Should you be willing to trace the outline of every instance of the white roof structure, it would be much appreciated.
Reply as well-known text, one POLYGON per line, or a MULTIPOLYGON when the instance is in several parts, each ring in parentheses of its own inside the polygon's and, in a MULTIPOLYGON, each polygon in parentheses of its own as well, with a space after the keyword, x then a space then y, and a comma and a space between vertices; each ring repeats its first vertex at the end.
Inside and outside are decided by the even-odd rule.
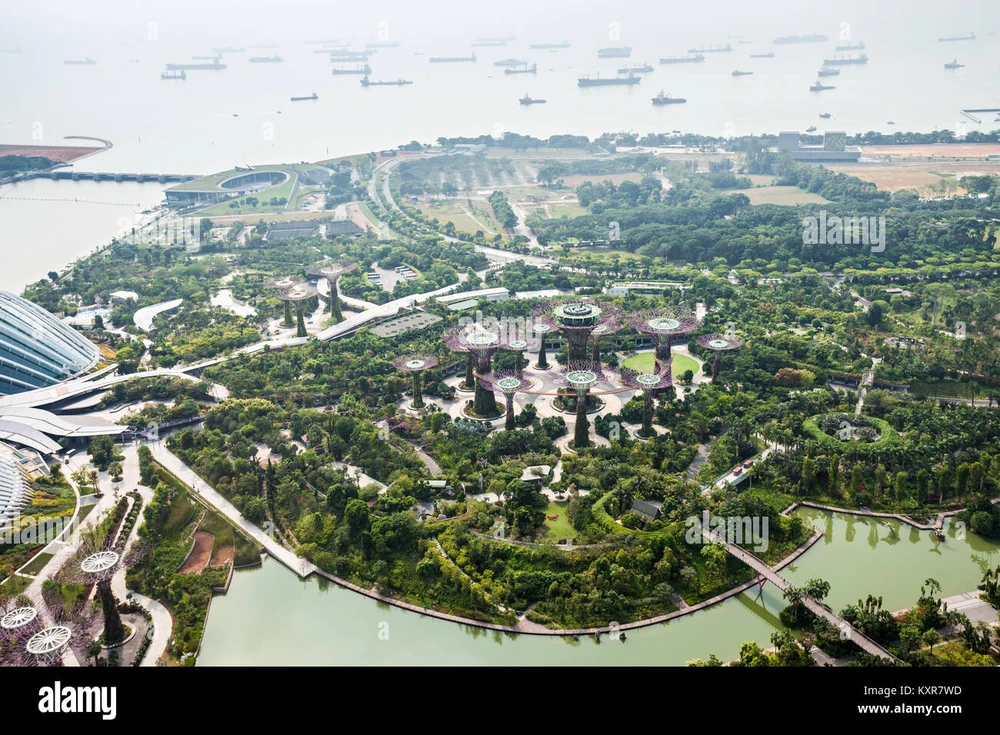
POLYGON ((138 301, 138 292, 123 290, 111 292, 110 297, 112 301, 130 301, 128 300, 138 301))
POLYGON ((463 301, 469 299, 477 299, 484 298, 491 301, 500 301, 508 299, 510 295, 510 291, 507 288, 501 287, 490 288, 463 292, 439 296, 435 300, 444 304, 463 301))
POLYGON ((134 313, 133 319, 136 326, 141 330, 145 332, 149 332, 154 328, 153 323, 155 317, 159 314, 177 308, 184 302, 182 298, 173 300, 141 308, 134 313))
POLYGON ((31 495, 25 491, 24 477, 20 469, 11 457, 5 454, 0 454, 0 523, 6 522, 19 515, 21 510, 27 505, 31 495))

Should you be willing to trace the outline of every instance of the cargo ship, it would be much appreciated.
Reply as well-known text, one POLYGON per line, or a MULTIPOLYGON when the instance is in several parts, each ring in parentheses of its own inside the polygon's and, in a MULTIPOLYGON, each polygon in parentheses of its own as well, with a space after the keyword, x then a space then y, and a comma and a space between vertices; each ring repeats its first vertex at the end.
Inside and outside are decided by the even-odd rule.
POLYGON ((940 42, 949 42, 960 41, 975 40, 976 36, 975 36, 974 32, 966 35, 955 36, 945 37, 939 37, 938 40, 940 42))
POLYGON ((397 48, 400 44, 397 42, 376 42, 372 43, 365 43, 365 50, 372 50, 386 48, 397 48))
POLYGON ((762 53, 750 54, 750 58, 774 58, 774 52, 768 52, 766 53, 762 53))
POLYGON ((838 76, 840 73, 840 69, 824 68, 818 71, 818 77, 834 76, 838 76))
POLYGON ((566 40, 558 43, 551 43, 529 44, 529 49, 538 50, 549 50, 570 48, 570 45, 566 40))
POLYGON ((198 60, 217 61, 221 60, 221 55, 217 54, 211 55, 195 55, 191 57, 194 60, 198 60))
POLYGON ((473 62, 477 60, 475 52, 473 52, 469 57, 429 57, 429 63, 450 63, 473 62))
POLYGON ((671 64, 692 63, 703 62, 706 57, 702 54, 698 53, 693 55, 683 56, 672 56, 660 58, 659 63, 662 64, 671 64))
POLYGON ((207 63, 169 63, 165 65, 167 70, 175 71, 180 70, 223 70, 227 68, 227 65, 218 61, 207 63))
POLYGON ((522 105, 528 105, 546 103, 546 99, 534 99, 526 94, 524 97, 519 99, 519 103, 522 105))
POLYGON ((88 57, 86 59, 80 60, 65 60, 63 63, 67 65, 92 65, 96 64, 96 61, 88 57))
POLYGON ((231 53, 245 53, 246 49, 243 47, 216 47, 211 50, 216 54, 231 53))
POLYGON ((644 64, 642 65, 633 65, 629 67, 623 67, 618 70, 618 74, 639 74, 650 73, 654 71, 654 68, 648 64, 644 64))
POLYGON ((809 87, 810 91, 815 92, 833 89, 835 89, 835 86, 823 84, 821 81, 817 80, 814 84, 809 87))
POLYGON ((354 69, 339 67, 335 67, 330 71, 334 75, 366 75, 371 74, 371 68, 367 63, 363 66, 358 66, 354 69))
POLYGON ((630 58, 632 51, 632 47, 628 46, 617 46, 615 47, 609 47, 598 49, 598 54, 599 58, 630 58))
POLYGON ((294 102, 301 101, 309 101, 318 99, 318 95, 314 92, 311 95, 307 96, 290 97, 290 101, 294 102))
POLYGON ((504 68, 504 75, 521 74, 535 74, 537 70, 537 65, 533 63, 530 67, 526 64, 522 67, 504 68))
POLYGON ((472 48, 485 47, 503 47, 507 45, 507 41, 483 41, 475 42, 475 41, 470 44, 472 48))
POLYGON ((959 63, 956 59, 943 65, 946 70, 951 69, 955 69, 962 68, 966 65, 959 63))
POLYGON ((813 34, 785 36, 773 39, 773 44, 788 44, 811 43, 825 42, 829 39, 824 35, 812 33, 813 34))
POLYGON ((667 94, 666 94, 661 90, 656 96, 652 98, 652 103, 655 105, 681 104, 686 103, 686 98, 674 98, 667 94))
POLYGON ((735 70, 732 72, 732 76, 737 77, 742 76, 751 75, 754 73, 751 71, 747 71, 735 70))
POLYGON ((269 44, 260 44, 250 45, 249 48, 261 48, 265 49, 270 48, 276 48, 278 44, 271 43, 269 44))
POLYGON ((496 61, 493 65, 499 67, 511 67, 520 66, 528 63, 524 60, 511 57, 512 58, 508 58, 496 61))
POLYGON ((858 44, 854 44, 842 45, 835 46, 835 51, 842 52, 857 51, 861 51, 865 50, 866 46, 864 42, 859 42, 858 44))
POLYGON ((372 54, 372 51, 358 51, 336 50, 332 50, 324 53, 329 53, 331 63, 332 62, 367 61, 372 54))
POLYGON ((272 56, 256 57, 251 57, 247 60, 251 63, 280 63, 284 61, 284 59, 276 54, 272 56))
POLYGON ((816 132, 817 128, 816 126, 812 125, 808 127, 807 127, 805 131, 807 133, 811 133, 816 132))
POLYGON ((485 43, 512 42, 517 40, 515 36, 511 35, 504 37, 478 37, 474 39, 474 43, 485 43))
POLYGON ((728 43, 724 46, 718 45, 712 45, 705 47, 705 46, 698 48, 691 48, 687 50, 689 54, 717 53, 724 52, 732 52, 733 50, 732 45, 728 43))
POLYGON ((605 77, 598 77, 585 76, 578 79, 578 87, 603 86, 615 86, 624 85, 631 86, 641 83, 641 77, 636 75, 627 75, 629 76, 605 77))
POLYGON ((832 117, 831 113, 825 112, 824 113, 820 113, 819 116, 822 119, 828 119, 832 117))
POLYGON ((186 73, 183 71, 165 71, 160 74, 162 80, 186 80, 186 73))
POLYGON ((832 59, 824 59, 822 63, 827 66, 836 65, 860 65, 867 64, 869 57, 865 54, 861 54, 855 57, 854 56, 840 57, 836 56, 832 59))
POLYGON ((360 82, 361 86, 365 87, 374 86, 401 86, 413 84, 412 80, 406 80, 401 78, 396 80, 380 81, 375 81, 369 80, 368 76, 365 76, 360 82))

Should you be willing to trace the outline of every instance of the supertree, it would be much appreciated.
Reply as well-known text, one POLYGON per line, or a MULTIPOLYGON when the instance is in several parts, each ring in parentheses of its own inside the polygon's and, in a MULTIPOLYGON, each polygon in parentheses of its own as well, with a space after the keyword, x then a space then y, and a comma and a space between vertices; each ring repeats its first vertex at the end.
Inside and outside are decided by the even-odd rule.
MULTIPOLYGON (((93 621, 93 616, 90 604, 78 603, 71 613, 60 607, 54 610, 52 624, 43 625, 39 616, 32 632, 27 632, 17 640, 11 651, 15 666, 61 666, 64 655, 88 640, 93 621)), ((83 651, 76 650, 77 655, 83 651)))
POLYGON ((84 577, 95 583, 101 603, 104 620, 105 643, 109 645, 120 642, 124 639, 125 632, 117 606, 117 602, 111 589, 111 580, 120 565, 122 558, 118 552, 110 549, 105 549, 85 555, 79 562, 79 568, 84 577))
POLYGON ((310 284, 287 277, 265 283, 266 286, 276 290, 276 298, 284 302, 284 312, 283 327, 297 326, 297 337, 307 337, 303 313, 303 302, 319 297, 315 287, 310 284), (293 304, 296 312, 296 320, 293 321, 291 310, 293 304))
POLYGON ((700 327, 701 321, 694 313, 682 307, 667 307, 658 309, 638 312, 628 316, 627 323, 636 330, 651 337, 655 346, 656 372, 662 372, 669 369, 671 361, 671 343, 674 336, 687 334, 700 327))
POLYGON ((608 336, 618 332, 624 325, 620 319, 614 319, 598 325, 593 331, 592 336, 592 348, 591 361, 601 363, 600 350, 600 341, 602 337, 608 336))
POLYGON ((574 449, 578 450, 590 445, 589 430, 589 422, 587 418, 587 400, 592 388, 603 382, 607 381, 600 364, 587 361, 568 362, 565 372, 561 376, 561 382, 576 393, 576 422, 574 432, 574 449))
POLYGON ((517 339, 509 342, 506 347, 510 351, 514 352, 514 358, 515 364, 514 371, 514 377, 521 379, 523 375, 523 352, 528 349, 529 344, 525 340, 517 339))
POLYGON ((466 365, 466 388, 470 387, 472 378, 475 382, 475 394, 473 408, 476 415, 483 417, 497 416, 498 412, 493 391, 485 388, 481 381, 469 375, 471 371, 481 376, 491 372, 491 361, 494 353, 507 345, 507 339, 499 324, 495 325, 483 324, 477 322, 469 325, 461 324, 446 330, 443 336, 444 341, 448 348, 457 352, 463 352, 474 359, 474 371, 470 370, 469 356, 466 365))
POLYGON ((505 431, 515 430, 514 397, 517 393, 529 392, 532 386, 531 381, 524 378, 520 371, 512 371, 501 370, 478 376, 478 380, 482 381, 485 387, 490 390, 500 392, 504 395, 506 408, 505 421, 505 431))
POLYGON ((425 406, 422 396, 421 375, 423 371, 438 366, 438 359, 431 355, 418 354, 398 357, 393 360, 393 365, 398 369, 410 373, 412 377, 412 392, 413 396, 412 409, 421 409, 425 406))
POLYGON ((592 333, 602 324, 608 330, 615 330, 619 325, 622 313, 620 307, 612 302, 599 302, 587 299, 562 303, 553 307, 545 305, 536 308, 532 316, 536 323, 549 325, 553 329, 560 330, 568 342, 568 361, 573 362, 588 361, 587 343, 592 333))
POLYGON ((21 596, 18 600, 1 610, 0 625, 0 665, 13 665, 18 663, 24 651, 25 640, 39 630, 41 622, 37 610, 28 598, 21 596))
POLYGON ((539 344, 538 359, 535 368, 541 370, 546 370, 550 367, 547 361, 546 344, 546 340, 549 334, 554 330, 552 325, 541 321, 533 324, 532 331, 537 337, 539 344))
POLYGON ((358 266, 357 262, 347 262, 343 263, 327 260, 313 265, 306 272, 310 275, 324 278, 327 282, 329 287, 330 313, 338 323, 343 319, 337 284, 341 276, 355 270, 358 266))
POLYGON ((712 368, 712 382, 714 383, 718 376, 721 364, 721 353, 727 351, 735 350, 741 347, 743 343, 730 333, 724 335, 716 334, 708 334, 699 336, 696 340, 698 345, 704 348, 711 350, 715 353, 712 368))
POLYGON ((621 373, 623 383, 627 386, 642 391, 644 399, 642 425, 640 436, 647 437, 654 435, 653 424, 653 395, 657 391, 672 387, 672 375, 668 365, 667 370, 656 373, 640 373, 633 370, 623 369, 621 373))

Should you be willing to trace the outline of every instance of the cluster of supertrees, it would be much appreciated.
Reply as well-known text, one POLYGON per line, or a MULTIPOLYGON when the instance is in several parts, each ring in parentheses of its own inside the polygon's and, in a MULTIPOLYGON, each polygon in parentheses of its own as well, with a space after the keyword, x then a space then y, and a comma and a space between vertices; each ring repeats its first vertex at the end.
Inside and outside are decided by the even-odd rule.
POLYGON ((266 285, 276 291, 275 297, 284 303, 284 313, 283 326, 288 327, 296 326, 296 337, 307 337, 307 332, 304 319, 304 308, 307 302, 318 298, 318 292, 310 283, 298 282, 290 278, 286 278, 268 282, 266 285), (293 322, 292 309, 295 308, 295 317, 293 322))
MULTIPOLYGON (((505 430, 515 429, 514 398, 517 394, 548 395, 576 394, 576 424, 574 432, 574 447, 589 446, 588 397, 637 389, 643 393, 643 415, 640 436, 653 436, 653 410, 656 394, 673 389, 674 379, 671 369, 672 342, 701 328, 703 320, 684 306, 669 306, 625 315, 619 305, 609 301, 584 298, 555 304, 543 304, 533 310, 528 325, 521 325, 525 334, 515 333, 496 319, 459 324, 445 331, 443 339, 448 349, 465 355, 464 389, 475 391, 471 412, 478 418, 493 418, 500 415, 494 393, 503 394, 505 401, 505 430), (601 366, 600 339, 618 332, 625 327, 630 327, 651 338, 654 345, 654 366, 652 372, 643 373, 623 368, 619 380, 612 379, 601 366), (525 376, 523 355, 533 343, 538 349, 537 370, 548 370, 546 342, 556 331, 562 335, 567 345, 568 359, 565 368, 550 381, 558 387, 555 392, 544 388, 542 380, 525 376), (515 353, 514 370, 493 370, 492 358, 501 348, 515 353)), ((397 368, 413 374, 413 408, 421 408, 423 404, 419 380, 420 371, 438 365, 435 357, 424 355, 409 355, 393 361, 397 368)), ((697 337, 699 346, 716 352, 712 370, 713 381, 718 377, 721 353, 742 346, 730 327, 725 335, 711 334, 697 337)))
POLYGON ((330 313, 337 323, 343 320, 343 317, 337 285, 340 277, 347 273, 354 271, 359 265, 355 262, 340 262, 332 260, 325 260, 310 267, 307 271, 308 275, 326 279, 329 289, 329 301, 330 313))

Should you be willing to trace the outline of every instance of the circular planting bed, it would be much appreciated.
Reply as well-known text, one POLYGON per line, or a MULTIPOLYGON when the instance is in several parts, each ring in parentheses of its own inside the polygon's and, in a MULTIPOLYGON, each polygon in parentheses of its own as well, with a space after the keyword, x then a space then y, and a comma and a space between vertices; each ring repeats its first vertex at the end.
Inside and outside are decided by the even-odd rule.
POLYGON ((876 448, 882 448, 899 442, 898 432, 886 421, 878 418, 845 413, 828 413, 809 417, 803 424, 803 432, 826 449, 837 451, 853 448, 865 451, 876 448))

